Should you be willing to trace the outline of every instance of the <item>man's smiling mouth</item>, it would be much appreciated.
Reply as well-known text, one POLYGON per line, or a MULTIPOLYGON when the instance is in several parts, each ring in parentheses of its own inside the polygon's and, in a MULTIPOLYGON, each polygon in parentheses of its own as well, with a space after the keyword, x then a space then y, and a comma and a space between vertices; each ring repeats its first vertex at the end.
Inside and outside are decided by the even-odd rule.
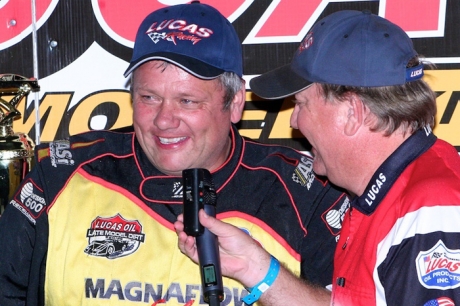
POLYGON ((162 137, 158 137, 160 141, 160 143, 165 144, 173 144, 177 143, 186 139, 186 137, 167 138, 162 137))

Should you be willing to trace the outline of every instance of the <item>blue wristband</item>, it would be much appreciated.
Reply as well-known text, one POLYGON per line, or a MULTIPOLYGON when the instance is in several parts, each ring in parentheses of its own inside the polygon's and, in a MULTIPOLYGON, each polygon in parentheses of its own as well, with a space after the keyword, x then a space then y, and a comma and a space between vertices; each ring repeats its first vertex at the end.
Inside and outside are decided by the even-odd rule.
POLYGON ((255 286, 251 288, 247 288, 249 294, 242 299, 245 304, 250 305, 254 303, 259 300, 260 296, 272 285, 278 275, 280 268, 280 263, 275 257, 271 256, 271 260, 269 269, 264 279, 255 286))

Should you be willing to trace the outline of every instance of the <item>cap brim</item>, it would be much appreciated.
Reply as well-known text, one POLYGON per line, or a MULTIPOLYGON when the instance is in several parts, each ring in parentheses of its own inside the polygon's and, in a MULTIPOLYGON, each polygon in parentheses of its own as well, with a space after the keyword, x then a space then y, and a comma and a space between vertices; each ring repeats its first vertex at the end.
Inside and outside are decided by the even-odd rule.
POLYGON ((250 89, 259 97, 267 99, 281 99, 296 94, 309 86, 312 82, 306 80, 291 70, 290 64, 273 70, 251 79, 250 82, 250 89))
POLYGON ((183 55, 175 53, 165 52, 157 52, 145 56, 141 58, 136 61, 131 63, 123 75, 126 77, 131 73, 138 67, 146 62, 153 60, 163 60, 171 63, 183 69, 193 75, 201 79, 214 79, 226 71, 217 68, 199 60, 183 55))

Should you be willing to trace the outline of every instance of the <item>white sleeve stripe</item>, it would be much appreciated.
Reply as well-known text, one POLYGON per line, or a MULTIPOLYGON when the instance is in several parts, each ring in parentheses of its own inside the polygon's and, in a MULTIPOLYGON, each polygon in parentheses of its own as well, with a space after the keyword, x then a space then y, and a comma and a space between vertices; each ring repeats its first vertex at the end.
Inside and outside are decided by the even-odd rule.
POLYGON ((376 288, 376 305, 387 305, 385 298, 385 291, 379 279, 377 268, 386 258, 389 251, 392 246, 399 245, 405 239, 413 237, 417 234, 426 234, 439 231, 446 232, 459 232, 460 207, 458 204, 449 206, 439 206, 423 207, 415 211, 409 213, 397 220, 392 228, 384 239, 377 245, 377 253, 376 264, 373 273, 373 277, 376 288))

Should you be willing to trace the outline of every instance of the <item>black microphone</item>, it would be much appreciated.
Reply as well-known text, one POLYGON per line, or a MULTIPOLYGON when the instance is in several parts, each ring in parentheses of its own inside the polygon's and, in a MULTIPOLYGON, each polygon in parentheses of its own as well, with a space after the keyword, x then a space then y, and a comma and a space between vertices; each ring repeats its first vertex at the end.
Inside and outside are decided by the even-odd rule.
POLYGON ((200 224, 198 214, 199 210, 203 208, 208 215, 215 217, 216 213, 216 193, 210 172, 206 169, 198 168, 183 170, 182 174, 183 180, 183 204, 184 230, 187 235, 196 237, 196 241, 202 285, 202 290, 205 302, 212 306, 220 305, 224 298, 223 286, 217 237, 207 229, 200 224))

